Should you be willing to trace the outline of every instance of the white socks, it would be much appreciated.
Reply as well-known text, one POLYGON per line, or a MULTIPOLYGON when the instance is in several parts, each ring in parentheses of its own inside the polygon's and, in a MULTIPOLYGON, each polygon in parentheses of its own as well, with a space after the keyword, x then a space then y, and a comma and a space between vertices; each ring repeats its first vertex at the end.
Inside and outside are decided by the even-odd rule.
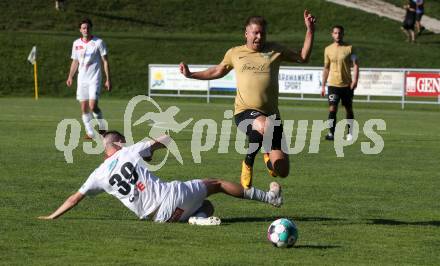
POLYGON ((105 126, 102 120, 103 119, 103 115, 101 111, 100 111, 97 113, 93 112, 93 116, 96 120, 97 118, 99 130, 104 130, 105 128, 105 126))
POLYGON ((91 113, 89 112, 90 113, 82 114, 82 118, 85 128, 86 134, 91 138, 95 137, 94 136, 94 133, 93 128, 90 122, 93 118, 91 113))
POLYGON ((268 192, 265 192, 259 189, 252 187, 248 189, 244 189, 243 196, 243 198, 252 200, 259 201, 267 203, 270 203, 270 198, 268 194, 268 192))
POLYGON ((94 117, 98 122, 99 131, 100 130, 105 130, 106 126, 103 120, 103 117, 102 112, 96 113, 92 112, 88 112, 90 113, 82 114, 82 118, 85 128, 86 133, 89 137, 93 138, 95 135, 93 129, 92 123, 91 122, 94 117))

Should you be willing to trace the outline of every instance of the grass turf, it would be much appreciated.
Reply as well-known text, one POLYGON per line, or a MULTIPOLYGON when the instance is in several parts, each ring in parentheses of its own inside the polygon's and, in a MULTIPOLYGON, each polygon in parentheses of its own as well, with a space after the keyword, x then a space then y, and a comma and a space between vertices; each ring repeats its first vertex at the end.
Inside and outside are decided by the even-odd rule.
MULTIPOLYGON (((80 119, 78 104, 72 99, 51 99, 43 98, 38 101, 20 98, 0 98, 1 185, 0 190, 0 255, 2 264, 127 264, 135 263, 161 265, 207 264, 211 265, 324 264, 350 265, 369 264, 413 264, 436 265, 439 259, 440 225, 438 155, 440 151, 439 139, 438 106, 425 107, 422 111, 413 105, 401 112, 399 105, 387 105, 383 110, 381 105, 355 104, 355 113, 361 127, 367 119, 380 118, 387 122, 387 131, 378 131, 386 143, 383 152, 377 155, 361 154, 360 141, 369 141, 362 133, 355 144, 345 149, 345 157, 337 159, 331 142, 321 142, 319 153, 311 154, 307 153, 310 136, 310 124, 304 151, 290 157, 292 170, 289 178, 277 180, 283 185, 285 204, 280 210, 255 202, 239 200, 222 195, 214 195, 211 199, 223 221, 223 226, 207 228, 190 226, 186 224, 157 224, 138 220, 116 200, 107 195, 88 198, 60 219, 53 221, 40 221, 35 217, 50 213, 82 185, 89 174, 102 160, 102 156, 83 154, 81 146, 74 151, 74 164, 66 164, 63 153, 55 149, 54 140, 57 124, 64 118, 80 119), (266 229, 276 217, 287 217, 294 220, 299 227, 300 237, 295 248, 285 250, 273 248, 266 240, 266 229)), ((218 138, 214 150, 202 153, 202 164, 192 163, 190 145, 193 123, 188 126, 189 130, 173 135, 184 158, 184 166, 171 159, 157 174, 165 180, 184 180, 209 176, 238 181, 242 156, 235 152, 232 140, 228 154, 217 154, 218 138)), ((230 100, 205 104, 200 100, 175 100, 159 99, 162 109, 175 104, 181 109, 176 120, 183 121, 191 117, 195 119, 214 119, 220 125, 224 111, 233 108, 230 100)), ((299 120, 325 119, 327 115, 324 103, 287 102, 280 109, 284 119, 299 120)), ((123 115, 127 100, 104 98, 100 104, 111 128, 123 130, 123 115)), ((271 180, 263 166, 260 154, 255 167, 255 186, 266 189, 271 180)), ((141 125, 133 128, 135 138, 140 139, 149 131, 147 126, 141 125)), ((152 108, 147 106, 136 108, 136 118, 152 108)))

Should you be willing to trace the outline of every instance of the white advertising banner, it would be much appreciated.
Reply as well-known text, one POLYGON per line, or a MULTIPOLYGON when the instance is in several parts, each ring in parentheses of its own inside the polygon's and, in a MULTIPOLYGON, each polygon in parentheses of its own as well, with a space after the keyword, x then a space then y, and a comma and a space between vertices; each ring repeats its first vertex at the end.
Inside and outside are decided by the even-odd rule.
POLYGON ((391 71, 379 70, 361 70, 357 89, 355 91, 355 95, 387 96, 402 96, 402 89, 404 86, 404 72, 391 71))
POLYGON ((227 75, 220 79, 211 80, 209 83, 209 87, 211 88, 220 89, 231 90, 235 90, 236 88, 236 83, 235 72, 236 71, 232 70, 227 75))
MULTIPOLYGON (((279 93, 292 93, 317 94, 321 93, 320 92, 321 76, 322 70, 296 69, 285 67, 281 67, 279 73, 279 93)), ((236 89, 236 78, 235 71, 233 70, 224 77, 220 79, 210 81, 209 86, 210 88, 230 90, 236 89)))
POLYGON ((322 70, 304 69, 299 69, 285 68, 281 67, 279 71, 279 92, 282 93, 315 94, 320 94, 321 88, 322 70))
MULTIPOLYGON (((207 91, 209 87, 209 81, 204 81, 185 78, 180 72, 178 64, 174 66, 150 66, 149 71, 150 71, 149 88, 152 90, 177 90, 200 91, 207 91)), ((206 69, 205 67, 200 67, 190 66, 191 71, 200 71, 206 69)))
MULTIPOLYGON (((236 79, 234 69, 223 78, 209 81, 204 81, 185 78, 180 72, 178 65, 150 65, 150 70, 149 89, 154 90, 207 91, 212 88, 214 89, 231 91, 236 89, 236 79)), ((354 95, 387 96, 402 96, 404 84, 404 71, 380 69, 361 69, 358 86, 354 95)), ((307 94, 320 94, 322 81, 322 69, 318 68, 307 68, 281 67, 279 71, 279 92, 284 93, 307 94)), ((209 66, 194 65, 190 67, 191 71, 199 71, 207 69, 209 66)))

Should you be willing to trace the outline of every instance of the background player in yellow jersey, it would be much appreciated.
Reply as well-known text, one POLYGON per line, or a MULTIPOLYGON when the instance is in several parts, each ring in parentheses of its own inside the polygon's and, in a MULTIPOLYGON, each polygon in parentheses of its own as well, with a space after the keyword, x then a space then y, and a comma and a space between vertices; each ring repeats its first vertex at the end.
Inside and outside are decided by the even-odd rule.
POLYGON ((352 106, 354 91, 358 85, 359 69, 358 58, 354 52, 352 45, 348 44, 343 41, 344 33, 344 29, 341 25, 332 26, 332 33, 333 43, 325 48, 324 57, 324 67, 322 79, 322 89, 321 94, 325 97, 325 86, 328 81, 328 93, 329 113, 328 118, 333 122, 329 132, 325 138, 333 141, 336 123, 336 117, 339 101, 341 101, 346 110, 346 118, 349 119, 349 131, 347 135, 347 140, 352 141, 352 120, 354 119, 353 106, 352 106), (353 79, 351 75, 351 66, 353 66, 353 79))
MULTIPOLYGON (((305 9, 304 14, 304 22, 307 29, 302 49, 297 51, 272 42, 266 42, 267 21, 261 16, 253 16, 248 18, 245 24, 245 32, 246 44, 229 49, 220 64, 199 72, 191 72, 185 63, 180 63, 180 71, 187 78, 206 80, 221 78, 234 68, 237 81, 237 93, 235 99, 235 120, 237 125, 248 124, 244 128, 238 127, 246 132, 250 144, 258 144, 249 146, 248 153, 242 163, 241 183, 243 187, 248 188, 252 185, 252 170, 255 158, 263 143, 263 137, 267 130, 269 121, 267 117, 272 116, 276 118, 275 124, 281 122, 280 114, 278 108, 278 76, 281 61, 304 63, 309 60, 313 43, 315 18, 305 9)), ((264 160, 271 176, 286 177, 289 173, 289 162, 288 155, 281 150, 281 143, 283 132, 281 123, 273 128, 272 141, 271 145, 264 155, 264 160)))

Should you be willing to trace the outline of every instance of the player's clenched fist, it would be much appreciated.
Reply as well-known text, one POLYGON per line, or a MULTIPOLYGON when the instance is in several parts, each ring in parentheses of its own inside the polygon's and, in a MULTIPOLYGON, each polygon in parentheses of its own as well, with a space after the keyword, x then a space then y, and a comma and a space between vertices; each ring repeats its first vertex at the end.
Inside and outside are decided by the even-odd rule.
POLYGON ((179 65, 180 73, 184 75, 185 77, 189 78, 191 75, 191 73, 188 67, 188 65, 182 62, 179 65))
POLYGON ((72 78, 68 78, 66 81, 67 86, 70 87, 71 87, 72 83, 73 83, 72 78))
POLYGON ((313 31, 314 31, 314 26, 316 22, 316 17, 315 17, 307 10, 305 10, 304 13, 304 18, 305 24, 308 30, 313 31))

